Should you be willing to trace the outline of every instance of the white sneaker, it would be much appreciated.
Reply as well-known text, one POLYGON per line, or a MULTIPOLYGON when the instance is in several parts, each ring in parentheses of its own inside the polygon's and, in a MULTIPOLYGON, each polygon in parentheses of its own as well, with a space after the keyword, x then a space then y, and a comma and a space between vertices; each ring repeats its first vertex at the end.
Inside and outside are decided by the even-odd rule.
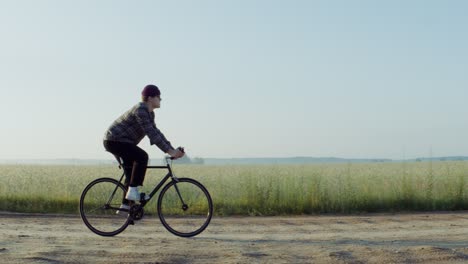
POLYGON ((137 188, 138 187, 129 187, 129 188, 126 194, 125 198, 128 200, 135 201, 139 201, 140 199, 140 194, 137 188))
POLYGON ((116 214, 121 215, 128 214, 129 211, 128 210, 130 209, 130 206, 125 204, 121 204, 119 208, 120 209, 116 211, 116 214), (127 210, 127 211, 121 211, 122 209, 127 210))
MULTIPOLYGON (((141 197, 140 192, 139 192, 137 187, 129 187, 128 191, 127 192, 125 197, 127 200, 136 201, 140 201, 141 197)), ((144 199, 147 200, 149 199, 149 195, 145 195, 144 199)))

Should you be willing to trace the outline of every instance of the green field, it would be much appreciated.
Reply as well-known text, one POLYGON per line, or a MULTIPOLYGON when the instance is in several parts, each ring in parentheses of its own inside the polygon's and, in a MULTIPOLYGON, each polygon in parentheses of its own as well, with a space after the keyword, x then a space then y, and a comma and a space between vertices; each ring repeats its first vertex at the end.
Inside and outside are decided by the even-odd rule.
MULTIPOLYGON (((277 215, 331 213, 385 212, 406 211, 459 210, 468 210, 468 162, 442 162, 343 164, 227 166, 175 165, 174 170, 178 177, 192 177, 205 185, 212 195, 216 215, 277 215)), ((50 166, 28 165, 0 165, 0 211, 78 214, 78 205, 81 192, 91 180, 101 177, 119 178, 121 171, 115 166, 50 166)), ((166 173, 160 170, 150 170, 146 177, 144 191, 155 185, 166 173)), ((144 209, 150 213, 156 212, 156 198, 144 209)))

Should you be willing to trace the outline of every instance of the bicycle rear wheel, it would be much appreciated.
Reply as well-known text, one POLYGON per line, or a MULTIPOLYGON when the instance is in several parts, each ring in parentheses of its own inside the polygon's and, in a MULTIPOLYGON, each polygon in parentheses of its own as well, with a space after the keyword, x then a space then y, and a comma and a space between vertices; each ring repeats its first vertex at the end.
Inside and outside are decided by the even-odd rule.
POLYGON ((158 214, 161 221, 165 228, 172 233, 178 236, 185 237, 191 237, 199 234, 207 227, 211 219, 213 211, 213 207, 210 194, 202 184, 192 179, 186 178, 179 178, 177 182, 173 181, 167 184, 160 193, 158 200, 158 214))
POLYGON ((86 226, 95 233, 102 236, 113 236, 120 233, 128 226, 130 219, 127 212, 118 211, 126 192, 125 187, 119 182, 114 179, 108 178, 101 178, 93 181, 83 190, 80 200, 80 215, 86 226))

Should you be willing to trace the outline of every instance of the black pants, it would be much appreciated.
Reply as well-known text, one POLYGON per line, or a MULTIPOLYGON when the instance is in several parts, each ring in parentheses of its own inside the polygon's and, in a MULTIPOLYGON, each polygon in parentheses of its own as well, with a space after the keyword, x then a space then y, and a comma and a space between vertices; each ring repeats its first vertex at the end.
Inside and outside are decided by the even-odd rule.
POLYGON ((121 142, 104 140, 104 146, 107 151, 115 155, 120 156, 123 160, 123 165, 128 168, 124 168, 126 179, 125 183, 130 185, 132 187, 142 186, 145 176, 147 166, 148 162, 148 154, 143 150, 137 146, 130 143, 121 142))

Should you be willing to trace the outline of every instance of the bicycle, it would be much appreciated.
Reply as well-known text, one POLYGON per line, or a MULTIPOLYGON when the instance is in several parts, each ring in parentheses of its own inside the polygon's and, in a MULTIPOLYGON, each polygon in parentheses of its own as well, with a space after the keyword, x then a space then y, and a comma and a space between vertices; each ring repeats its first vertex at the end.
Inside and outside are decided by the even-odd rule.
POLYGON ((191 237, 200 234, 209 225, 213 212, 212 200, 208 191, 202 184, 195 180, 190 178, 177 178, 174 174, 172 168, 172 157, 165 157, 166 166, 147 166, 147 169, 167 169, 168 173, 154 188, 149 195, 147 200, 145 198, 146 194, 141 193, 140 201, 132 203, 129 210, 121 209, 120 206, 128 189, 121 183, 125 175, 125 168, 131 168, 131 166, 124 166, 121 157, 115 156, 119 164, 119 168, 124 171, 119 181, 112 178, 99 178, 93 181, 86 186, 81 195, 79 208, 81 217, 86 226, 93 232, 102 236, 114 236, 122 232, 130 225, 134 225, 136 221, 141 220, 144 216, 144 207, 165 183, 170 180, 163 188, 159 194, 157 205, 157 212, 160 220, 164 227, 170 232, 175 235, 183 237, 191 237))

